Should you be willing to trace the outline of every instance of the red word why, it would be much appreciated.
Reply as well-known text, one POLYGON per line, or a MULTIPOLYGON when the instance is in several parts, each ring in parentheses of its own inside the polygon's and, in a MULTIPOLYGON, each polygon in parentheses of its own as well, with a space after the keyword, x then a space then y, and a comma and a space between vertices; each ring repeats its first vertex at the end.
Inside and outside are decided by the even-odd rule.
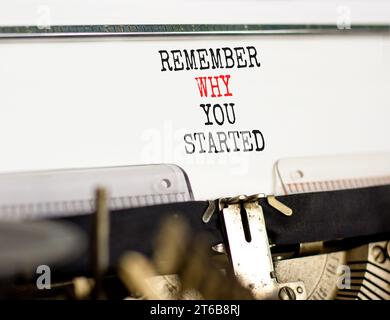
POLYGON ((226 96, 224 97, 232 96, 232 94, 229 90, 229 85, 230 75, 218 75, 220 76, 197 77, 195 79, 197 83, 199 91, 201 97, 219 97, 226 96))

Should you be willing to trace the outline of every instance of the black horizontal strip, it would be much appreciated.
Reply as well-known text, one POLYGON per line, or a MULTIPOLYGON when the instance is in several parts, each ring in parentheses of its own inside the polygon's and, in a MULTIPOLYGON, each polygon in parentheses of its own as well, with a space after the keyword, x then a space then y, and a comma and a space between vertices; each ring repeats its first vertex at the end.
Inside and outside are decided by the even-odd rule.
MULTIPOLYGON (((280 201, 294 210, 293 216, 286 216, 279 212, 268 204, 265 198, 260 199, 260 203, 263 208, 268 235, 274 244, 285 245, 316 241, 326 241, 340 239, 370 236, 390 232, 390 185, 383 186, 335 191, 298 194, 276 197, 280 201)), ((190 202, 174 203, 113 211, 111 215, 110 250, 110 266, 115 267, 119 258, 127 251, 131 250, 140 252, 148 256, 152 255, 158 231, 163 221, 169 216, 175 214, 187 220, 191 234, 197 234, 201 233, 207 235, 209 246, 224 242, 220 219, 217 213, 213 215, 210 221, 206 224, 202 221, 202 217, 209 203, 205 201, 188 201, 190 202)), ((54 219, 60 221, 65 221, 75 224, 87 234, 91 234, 92 215, 84 215, 54 219)), ((71 271, 85 273, 89 271, 89 256, 85 257, 72 266, 71 271)))
POLYGON ((289 217, 282 214, 267 204, 266 199, 260 200, 263 208, 269 237, 277 244, 288 244, 317 241, 327 241, 350 238, 370 236, 390 232, 390 185, 333 191, 297 194, 277 197, 277 199, 293 210, 293 215, 289 217))

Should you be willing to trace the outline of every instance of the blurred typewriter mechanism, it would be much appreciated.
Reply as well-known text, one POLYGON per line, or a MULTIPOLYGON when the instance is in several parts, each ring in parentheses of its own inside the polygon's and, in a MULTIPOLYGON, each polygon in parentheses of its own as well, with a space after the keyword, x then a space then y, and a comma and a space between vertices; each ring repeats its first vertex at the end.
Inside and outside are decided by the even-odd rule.
POLYGON ((124 3, 111 5, 103 1, 108 19, 101 12, 72 18, 60 0, 57 5, 32 7, 34 16, 13 24, 5 15, 14 11, 9 3, 0 7, 0 73, 0 145, 2 152, 0 165, 0 299, 146 299, 369 300, 390 300, 390 107, 390 18, 387 4, 377 1, 341 6, 332 1, 323 5, 324 14, 315 16, 313 7, 304 1, 295 8, 278 2, 273 10, 263 1, 247 3, 247 12, 235 1, 206 1, 207 12, 225 6, 225 16, 215 17, 196 8, 192 0, 176 10, 174 19, 167 14, 174 2, 154 3, 154 12, 124 3), (290 18, 278 17, 277 11, 291 9, 290 18))

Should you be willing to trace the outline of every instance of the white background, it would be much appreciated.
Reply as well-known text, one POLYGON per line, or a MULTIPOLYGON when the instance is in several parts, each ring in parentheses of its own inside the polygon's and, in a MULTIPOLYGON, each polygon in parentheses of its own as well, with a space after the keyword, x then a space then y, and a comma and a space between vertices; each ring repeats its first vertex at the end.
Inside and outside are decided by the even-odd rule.
POLYGON ((175 163, 182 166, 189 175, 196 197, 201 198, 243 193, 270 192, 272 165, 279 158, 325 154, 385 151, 389 151, 390 115, 389 95, 390 53, 389 38, 380 36, 363 37, 317 36, 260 36, 240 39, 218 38, 213 39, 141 40, 120 40, 82 41, 54 40, 50 42, 32 40, 26 41, 5 41, 0 44, 0 94, 1 115, 0 119, 1 171, 119 165, 147 163, 175 163), (220 101, 236 102, 236 125, 215 126, 212 130, 261 130, 265 137, 266 151, 254 153, 232 153, 227 159, 224 154, 195 156, 184 154, 183 133, 206 131, 205 118, 198 104, 214 100, 199 97, 194 76, 220 74, 220 71, 160 72, 159 49, 202 48, 240 45, 254 45, 259 51, 262 67, 255 69, 232 69, 231 88, 234 96, 220 101))
MULTIPOLYGON (((183 167, 189 175, 196 199, 201 199, 247 193, 272 192, 272 169, 276 160, 282 158, 329 154, 379 152, 390 151, 390 99, 390 35, 354 36, 275 36, 195 38, 36 40, 4 40, 0 42, 0 172, 27 170, 123 165, 147 163, 174 163, 183 167), (202 75, 219 75, 222 71, 161 72, 158 50, 210 48, 254 45, 260 53, 261 68, 232 70, 231 86, 234 97, 219 102, 235 102, 237 121, 235 126, 225 125, 221 130, 262 130, 267 145, 264 152, 193 156, 184 154, 183 133, 205 131, 204 116, 198 104, 214 100, 200 98, 194 77, 202 75)), ((157 23, 202 23, 241 22, 252 23, 289 22, 334 23, 338 2, 309 4, 297 1, 279 2, 272 7, 268 1, 250 1, 247 8, 237 1, 195 1, 183 1, 180 6, 172 2, 163 2, 176 7, 173 11, 164 9, 154 2, 152 10, 136 1, 126 5, 123 1, 84 2, 52 1, 50 9, 52 24, 157 23), (210 4, 210 10, 205 10, 198 3, 210 4), (225 9, 217 9, 221 5, 226 5, 225 9)), ((33 24, 37 7, 45 2, 1 1, 0 24, 33 24)), ((387 3, 375 0, 376 6, 355 0, 351 5, 354 22, 370 21, 376 23, 389 21, 387 3)))
POLYGON ((334 0, 310 0, 302 1, 290 0, 286 1, 278 0, 176 0, 43 0, 1 0, 0 5, 0 25, 14 25, 37 24, 45 7, 50 8, 50 16, 53 24, 139 24, 162 23, 269 23, 283 24, 292 23, 298 24, 307 23, 326 23, 335 24, 340 7, 349 7, 354 23, 390 23, 390 3, 386 0, 356 0, 352 1, 334 0))

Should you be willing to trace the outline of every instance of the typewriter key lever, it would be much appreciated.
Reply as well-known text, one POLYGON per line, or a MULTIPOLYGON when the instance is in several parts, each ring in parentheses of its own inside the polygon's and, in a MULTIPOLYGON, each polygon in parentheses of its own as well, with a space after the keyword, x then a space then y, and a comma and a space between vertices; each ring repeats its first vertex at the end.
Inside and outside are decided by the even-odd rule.
POLYGON ((267 234, 263 212, 259 199, 264 195, 255 195, 251 196, 241 196, 219 200, 219 208, 224 227, 228 254, 235 274, 241 284, 250 289, 256 299, 260 299, 303 300, 307 298, 304 282, 279 283, 276 278, 267 234))

